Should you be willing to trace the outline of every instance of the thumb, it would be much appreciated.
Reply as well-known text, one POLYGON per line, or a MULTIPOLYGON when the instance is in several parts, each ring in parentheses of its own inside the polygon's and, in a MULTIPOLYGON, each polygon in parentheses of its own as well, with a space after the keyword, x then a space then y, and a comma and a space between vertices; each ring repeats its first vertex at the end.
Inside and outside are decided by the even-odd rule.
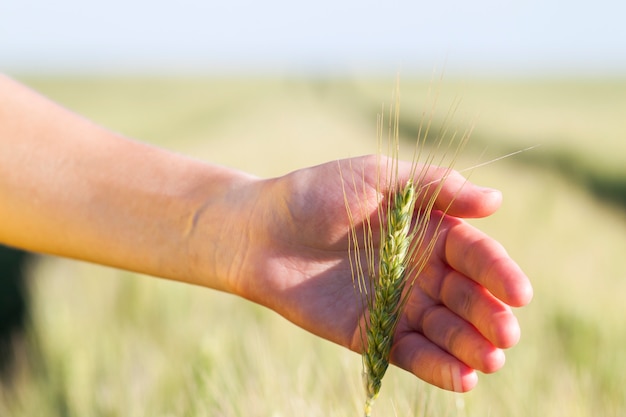
POLYGON ((456 217, 465 218, 479 218, 488 216, 492 214, 500 207, 502 200, 502 195, 499 190, 477 186, 469 181, 458 172, 453 170, 452 171, 438 167, 434 167, 429 169, 420 182, 423 184, 427 194, 438 192, 435 201, 434 209, 444 211, 448 214, 456 217), (443 181, 442 185, 439 181, 443 181))

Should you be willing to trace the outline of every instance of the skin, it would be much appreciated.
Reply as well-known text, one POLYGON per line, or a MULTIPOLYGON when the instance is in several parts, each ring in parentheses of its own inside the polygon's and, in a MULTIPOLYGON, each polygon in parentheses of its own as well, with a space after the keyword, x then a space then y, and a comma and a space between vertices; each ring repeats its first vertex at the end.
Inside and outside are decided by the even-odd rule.
MULTIPOLYGON (((388 190, 377 188, 377 157, 365 156, 302 169, 277 178, 257 178, 246 173, 202 162, 122 137, 72 113, 9 78, 0 75, 0 242, 27 250, 84 260, 236 294, 273 310, 312 333, 360 353, 362 349, 359 328, 365 313, 356 301, 348 255, 348 236, 351 225, 346 212, 346 202, 358 216, 353 219, 357 227, 370 216, 373 223, 382 197, 388 190), (341 183, 352 171, 365 182, 358 194, 341 183)), ((528 304, 533 294, 528 278, 497 242, 465 222, 462 218, 485 217, 496 211, 502 200, 498 191, 477 187, 455 172, 446 178, 434 208, 442 210, 452 204, 446 215, 434 211, 433 217, 443 216, 436 246, 425 271, 412 288, 396 333, 391 359, 394 364, 439 387, 450 390, 469 391, 477 382, 477 372, 492 373, 504 365, 504 350, 516 344, 521 332, 511 308, 528 304)), ((430 167, 424 182, 440 180, 446 171, 430 167)), ((408 180, 410 164, 400 163, 398 182, 408 180)))

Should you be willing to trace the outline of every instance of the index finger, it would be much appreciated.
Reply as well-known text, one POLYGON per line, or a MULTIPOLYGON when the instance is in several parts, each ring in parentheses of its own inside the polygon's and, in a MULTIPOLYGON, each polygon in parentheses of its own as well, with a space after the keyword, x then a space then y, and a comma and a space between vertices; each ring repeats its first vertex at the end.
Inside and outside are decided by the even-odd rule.
POLYGON ((427 202, 432 196, 436 197, 434 207, 439 210, 445 211, 452 216, 464 218, 477 218, 489 216, 499 208, 502 200, 502 194, 497 190, 480 187, 467 180, 460 172, 444 167, 430 166, 419 171, 418 178, 421 190, 425 194, 423 198, 427 202))
POLYGON ((445 232, 444 259, 449 266, 482 285, 500 300, 513 307, 522 307, 531 301, 533 293, 530 281, 517 264, 510 257, 502 245, 487 235, 460 219, 456 219, 455 223, 445 232))

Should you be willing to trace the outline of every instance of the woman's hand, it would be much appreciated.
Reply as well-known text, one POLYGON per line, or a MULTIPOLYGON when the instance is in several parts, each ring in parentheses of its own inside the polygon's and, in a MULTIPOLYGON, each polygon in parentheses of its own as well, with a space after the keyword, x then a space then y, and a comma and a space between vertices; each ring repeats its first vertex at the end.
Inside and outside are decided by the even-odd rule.
MULTIPOLYGON (((363 349, 358 325, 363 323, 365 312, 354 287, 348 251, 348 235, 352 226, 359 228, 367 216, 374 225, 377 221, 377 209, 386 190, 377 187, 377 157, 362 157, 300 170, 278 179, 257 181, 249 194, 255 202, 245 223, 246 233, 231 267, 229 279, 234 292, 272 309, 306 330, 358 352, 363 349), (346 203, 361 215, 349 220, 346 211, 346 203), (352 178, 356 178, 358 192, 354 191, 352 178)), ((430 383, 449 390, 468 391, 478 382, 475 370, 488 373, 498 370, 504 363, 503 349, 513 346, 519 340, 520 328, 510 308, 527 304, 532 297, 532 289, 526 276, 499 244, 461 219, 465 217, 483 217, 492 214, 501 204, 500 192, 476 187, 454 171, 446 180, 436 200, 435 209, 442 210, 452 203, 439 228, 438 241, 426 268, 413 286, 398 326, 391 355, 392 362, 430 383)), ((440 180, 446 170, 430 168, 424 181, 440 180)), ((400 181, 408 179, 410 165, 400 164, 400 181)), ((431 224, 430 237, 434 236, 435 220, 431 224)))

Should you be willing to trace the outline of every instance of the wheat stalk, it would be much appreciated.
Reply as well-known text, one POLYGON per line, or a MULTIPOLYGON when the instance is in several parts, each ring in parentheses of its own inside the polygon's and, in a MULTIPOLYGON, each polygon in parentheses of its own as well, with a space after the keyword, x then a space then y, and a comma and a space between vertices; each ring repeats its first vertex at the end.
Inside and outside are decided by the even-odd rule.
MULTIPOLYGON (((423 158, 422 152, 431 127, 432 117, 422 118, 428 122, 420 125, 411 172, 410 179, 402 185, 398 184, 399 134, 399 90, 396 86, 396 102, 389 110, 388 137, 389 157, 384 168, 385 187, 381 187, 382 163, 379 158, 378 189, 387 191, 387 199, 379 206, 378 213, 380 228, 380 244, 378 254, 374 250, 372 225, 367 216, 361 239, 364 243, 365 267, 362 262, 358 236, 353 221, 354 217, 346 198, 346 207, 352 226, 349 250, 354 282, 364 310, 370 315, 360 328, 362 345, 363 373, 366 396, 364 411, 366 417, 370 417, 373 404, 379 394, 383 378, 388 367, 390 353, 397 324, 410 288, 425 267, 437 240, 437 233, 431 234, 427 233, 435 200, 452 168, 452 163, 439 181, 426 183, 425 179, 429 166, 435 165, 435 151, 423 158)), ((456 133, 448 137, 447 122, 435 143, 435 150, 442 154, 441 163, 445 160, 455 141, 456 133)), ((469 129, 459 139, 452 159, 453 163, 469 136, 469 129)), ((380 149, 385 125, 384 112, 379 116, 377 130, 380 149)), ((355 191, 359 189, 353 172, 352 184, 355 191)), ((457 108, 453 107, 450 116, 457 108)))

